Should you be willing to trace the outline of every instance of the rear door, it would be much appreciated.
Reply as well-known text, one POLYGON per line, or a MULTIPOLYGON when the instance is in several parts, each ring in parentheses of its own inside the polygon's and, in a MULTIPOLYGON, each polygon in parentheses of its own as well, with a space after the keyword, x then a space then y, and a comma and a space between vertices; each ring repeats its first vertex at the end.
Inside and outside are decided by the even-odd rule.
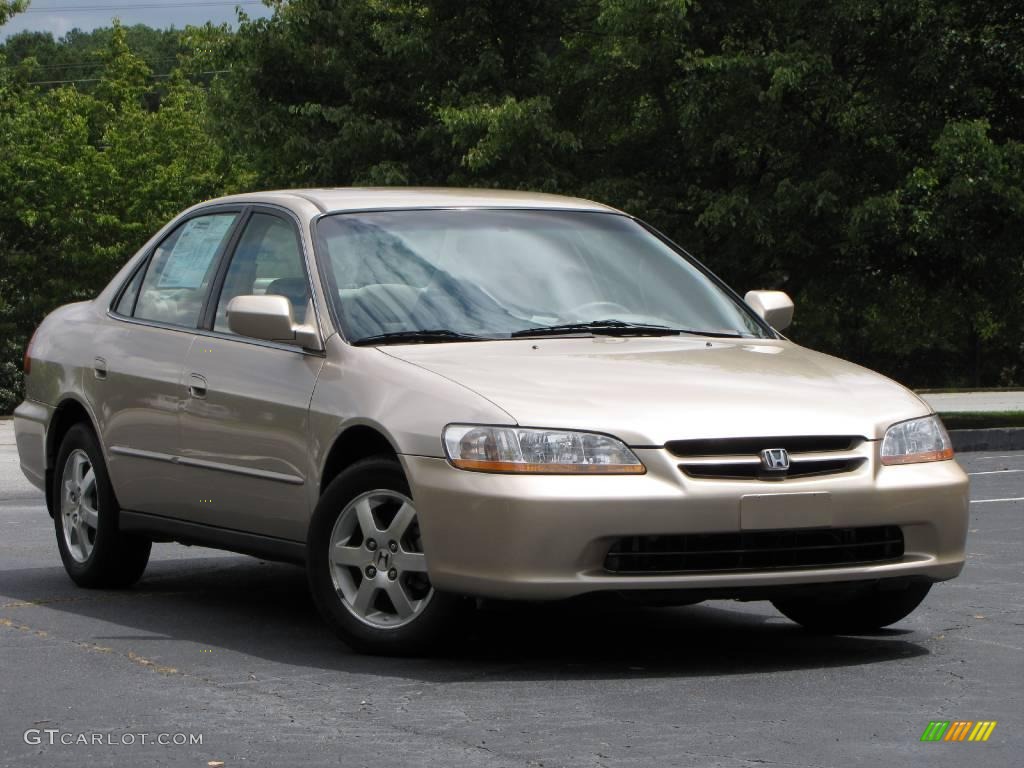
POLYGON ((309 449, 309 402, 325 356, 295 346, 238 336, 228 328, 226 308, 229 300, 240 295, 273 294, 288 297, 296 322, 317 325, 304 254, 296 223, 287 213, 257 206, 249 214, 228 262, 221 269, 200 335, 185 357, 184 375, 189 388, 182 414, 182 478, 192 498, 181 513, 194 522, 304 542, 309 512, 309 484, 316 476, 309 449))
POLYGON ((180 448, 179 418, 185 401, 183 367, 201 318, 205 300, 217 274, 218 260, 227 247, 242 210, 220 209, 200 212, 182 221, 162 240, 126 284, 110 309, 111 322, 105 323, 96 340, 92 370, 85 372, 84 388, 96 412, 107 452, 111 479, 122 508, 173 517, 189 495, 183 486, 177 461, 180 448))

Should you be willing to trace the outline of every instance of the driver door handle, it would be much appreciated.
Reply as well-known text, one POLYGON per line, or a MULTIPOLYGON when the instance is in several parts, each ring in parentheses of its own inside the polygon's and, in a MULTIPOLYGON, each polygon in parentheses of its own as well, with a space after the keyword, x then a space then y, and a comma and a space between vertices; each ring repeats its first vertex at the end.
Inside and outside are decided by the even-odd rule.
POLYGON ((198 398, 205 398, 207 393, 207 382, 204 377, 196 373, 191 373, 190 376, 188 389, 191 397, 198 398))

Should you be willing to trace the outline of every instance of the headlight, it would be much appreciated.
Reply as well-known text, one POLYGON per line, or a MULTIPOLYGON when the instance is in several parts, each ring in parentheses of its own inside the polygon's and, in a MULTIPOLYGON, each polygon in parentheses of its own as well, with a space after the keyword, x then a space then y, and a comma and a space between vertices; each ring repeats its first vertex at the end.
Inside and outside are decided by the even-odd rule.
POLYGON ((453 424, 445 428, 443 438, 447 455, 453 465, 462 469, 486 472, 560 474, 645 474, 644 466, 628 447, 619 440, 605 435, 586 432, 453 424))
POLYGON ((950 438, 939 418, 934 415, 893 424, 886 432, 881 449, 881 464, 886 465, 906 464, 939 461, 953 459, 954 453, 950 438))

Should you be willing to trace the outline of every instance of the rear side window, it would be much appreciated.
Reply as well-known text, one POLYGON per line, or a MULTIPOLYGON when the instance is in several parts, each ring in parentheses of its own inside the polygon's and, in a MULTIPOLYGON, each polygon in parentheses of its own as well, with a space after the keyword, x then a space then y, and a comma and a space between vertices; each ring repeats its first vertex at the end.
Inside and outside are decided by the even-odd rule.
POLYGON ((158 246, 151 259, 136 302, 134 317, 191 328, 196 328, 205 297, 216 270, 216 256, 226 240, 237 215, 236 213, 219 213, 192 218, 180 225, 158 246))

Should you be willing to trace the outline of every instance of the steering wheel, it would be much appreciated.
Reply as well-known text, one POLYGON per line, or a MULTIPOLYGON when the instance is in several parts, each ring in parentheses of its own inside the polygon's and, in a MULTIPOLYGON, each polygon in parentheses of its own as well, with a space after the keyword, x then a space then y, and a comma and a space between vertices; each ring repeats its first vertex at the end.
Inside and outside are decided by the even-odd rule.
MULTIPOLYGON (((583 314, 585 310, 598 310, 599 308, 605 308, 611 311, 610 317, 618 313, 629 315, 632 314, 631 310, 620 304, 610 301, 593 301, 576 306, 568 312, 572 315, 579 315, 583 314)), ((587 314, 603 314, 604 310, 602 309, 599 313, 587 312, 587 314)))

